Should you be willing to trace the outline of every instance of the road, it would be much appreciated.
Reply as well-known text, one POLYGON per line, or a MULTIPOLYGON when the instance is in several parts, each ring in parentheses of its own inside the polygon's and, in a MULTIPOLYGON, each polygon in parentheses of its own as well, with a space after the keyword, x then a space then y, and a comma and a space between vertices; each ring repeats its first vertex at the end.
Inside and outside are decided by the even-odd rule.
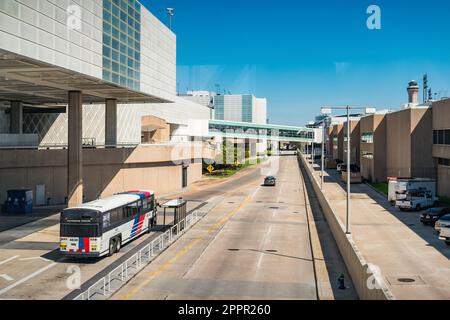
MULTIPOLYGON (((325 299, 354 298, 353 290, 341 291, 336 290, 336 279, 342 272, 348 276, 338 253, 328 232, 319 230, 321 239, 328 239, 326 244, 316 242, 312 247, 316 249, 316 269, 315 273, 306 211, 310 203, 305 204, 305 195, 302 185, 302 179, 295 157, 280 157, 259 167, 249 168, 228 179, 206 179, 194 184, 180 194, 170 195, 167 199, 182 196, 188 201, 188 210, 214 204, 213 208, 194 228, 190 230, 171 247, 149 265, 132 283, 148 276, 148 269, 164 266, 182 246, 193 240, 197 241, 194 246, 175 263, 163 270, 156 280, 152 279, 147 285, 131 295, 133 284, 128 285, 115 298, 127 295, 127 299, 195 298, 239 297, 244 298, 257 297, 271 299, 279 298, 294 299, 316 299, 318 294, 325 299), (278 177, 278 185, 274 188, 260 187, 262 180, 270 172, 278 177)), ((69 259, 60 255, 58 213, 45 218, 0 233, 0 299, 73 299, 80 291, 68 288, 67 282, 71 275, 69 270, 77 266, 81 273, 82 291, 155 238, 161 234, 162 216, 158 217, 160 226, 149 235, 144 235, 122 248, 121 252, 112 257, 90 260, 69 259)))
POLYGON ((222 201, 197 225, 114 295, 113 299, 302 299, 314 300, 318 298, 318 290, 307 216, 307 203, 302 183, 302 179, 295 156, 279 157, 279 171, 276 165, 266 172, 277 176, 277 187, 262 187, 263 176, 257 171, 241 180, 229 185, 222 201))

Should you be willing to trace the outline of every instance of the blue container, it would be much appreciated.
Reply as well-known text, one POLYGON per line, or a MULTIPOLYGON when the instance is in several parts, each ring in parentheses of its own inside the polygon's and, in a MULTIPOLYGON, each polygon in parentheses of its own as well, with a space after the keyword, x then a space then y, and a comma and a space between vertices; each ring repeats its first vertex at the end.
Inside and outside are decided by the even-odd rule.
POLYGON ((23 214, 31 214, 33 209, 33 194, 32 190, 23 189, 21 190, 8 190, 7 193, 6 208, 6 212, 12 214, 16 213, 23 214))

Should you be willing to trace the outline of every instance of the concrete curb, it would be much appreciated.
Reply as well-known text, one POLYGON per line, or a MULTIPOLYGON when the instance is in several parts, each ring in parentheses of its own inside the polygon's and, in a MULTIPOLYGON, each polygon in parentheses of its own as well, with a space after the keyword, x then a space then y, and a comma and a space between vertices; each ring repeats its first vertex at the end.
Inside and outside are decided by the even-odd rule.
POLYGON ((326 196, 321 191, 317 179, 313 176, 307 163, 303 156, 299 154, 298 159, 306 169, 307 173, 323 211, 334 238, 352 279, 354 285, 360 299, 365 300, 395 300, 395 298, 389 289, 383 281, 376 281, 380 278, 374 274, 370 264, 367 263, 353 240, 352 236, 345 233, 344 226, 331 207, 330 203, 326 196))

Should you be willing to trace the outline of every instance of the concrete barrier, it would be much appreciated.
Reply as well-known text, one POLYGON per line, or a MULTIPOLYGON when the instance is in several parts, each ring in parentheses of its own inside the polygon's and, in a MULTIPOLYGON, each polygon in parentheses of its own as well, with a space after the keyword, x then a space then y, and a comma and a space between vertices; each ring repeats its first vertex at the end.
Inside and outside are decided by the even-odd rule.
POLYGON ((325 217, 345 263, 359 297, 362 300, 395 300, 395 298, 379 275, 374 274, 374 271, 365 260, 361 253, 354 242, 351 235, 347 235, 343 224, 330 206, 330 202, 320 189, 320 184, 311 172, 306 160, 303 155, 298 155, 299 163, 303 164, 310 180, 325 217))

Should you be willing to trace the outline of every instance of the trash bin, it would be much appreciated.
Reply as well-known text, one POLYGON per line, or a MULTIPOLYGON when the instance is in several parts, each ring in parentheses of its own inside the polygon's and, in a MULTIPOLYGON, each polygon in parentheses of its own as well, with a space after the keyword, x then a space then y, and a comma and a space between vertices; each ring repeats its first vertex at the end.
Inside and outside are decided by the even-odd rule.
POLYGON ((31 214, 33 209, 33 194, 32 190, 26 189, 22 189, 20 190, 8 190, 7 193, 6 208, 6 212, 12 214, 31 214))

